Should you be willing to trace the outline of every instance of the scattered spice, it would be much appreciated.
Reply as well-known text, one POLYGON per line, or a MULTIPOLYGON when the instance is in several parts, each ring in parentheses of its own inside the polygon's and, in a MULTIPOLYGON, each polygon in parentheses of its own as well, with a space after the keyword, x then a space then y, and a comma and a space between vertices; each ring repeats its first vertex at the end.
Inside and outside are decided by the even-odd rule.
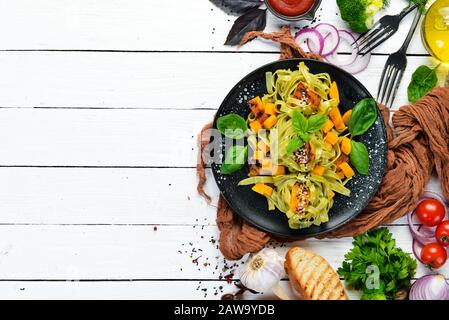
POLYGON ((229 273, 229 274, 224 276, 224 278, 227 282, 229 284, 233 283, 232 282, 233 277, 234 275, 233 273, 229 273))
POLYGON ((197 265, 198 265, 198 260, 203 256, 198 256, 198 257, 192 260, 192 264, 193 263, 197 265))

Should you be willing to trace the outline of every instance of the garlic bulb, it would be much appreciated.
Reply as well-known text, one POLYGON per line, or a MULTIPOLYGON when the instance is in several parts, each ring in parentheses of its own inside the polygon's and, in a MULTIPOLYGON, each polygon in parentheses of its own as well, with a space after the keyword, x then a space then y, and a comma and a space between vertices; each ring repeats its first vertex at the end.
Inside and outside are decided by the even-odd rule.
POLYGON ((283 265, 284 259, 280 257, 276 251, 272 249, 266 248, 255 254, 252 254, 246 264, 241 267, 240 272, 240 279, 243 285, 248 288, 258 292, 266 292, 271 290, 278 285, 284 273, 284 267, 283 265))

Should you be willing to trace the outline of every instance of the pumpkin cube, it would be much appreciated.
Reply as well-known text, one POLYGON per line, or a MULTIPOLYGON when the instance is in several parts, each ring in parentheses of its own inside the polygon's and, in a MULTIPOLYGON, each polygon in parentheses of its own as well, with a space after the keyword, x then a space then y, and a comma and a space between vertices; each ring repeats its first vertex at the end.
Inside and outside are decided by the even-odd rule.
POLYGON ((338 87, 335 81, 331 83, 329 93, 329 97, 338 101, 338 103, 340 102, 339 93, 338 87))
POLYGON ((271 160, 271 159, 266 158, 262 160, 262 162, 261 166, 263 171, 267 171, 271 173, 272 167, 273 169, 273 164, 271 160))
POLYGON ((265 111, 264 109, 265 113, 266 113, 270 115, 276 115, 277 113, 276 108, 274 103, 266 103, 265 106, 265 111))
POLYGON ((262 101, 260 97, 258 96, 257 96, 252 99, 251 98, 248 102, 252 111, 256 111, 255 115, 260 112, 264 112, 264 106, 262 101))
POLYGON ((254 185, 252 189, 253 191, 265 196, 271 196, 273 192, 273 188, 270 187, 262 183, 258 183, 254 185))
POLYGON ((325 142, 326 142, 332 145, 336 144, 338 141, 338 135, 335 133, 331 131, 332 132, 328 132, 325 138, 325 142))
POLYGON ((285 175, 286 173, 286 168, 283 166, 275 166, 272 171, 272 175, 274 176, 279 175, 285 175))
POLYGON ((262 127, 259 121, 255 120, 256 121, 251 121, 249 124, 249 125, 251 129, 254 133, 258 133, 262 128, 262 127))
POLYGON ((257 149, 263 152, 265 153, 263 154, 267 154, 270 150, 269 146, 262 140, 260 140, 257 144, 257 149))
POLYGON ((324 166, 318 165, 317 165, 313 168, 312 173, 319 176, 320 176, 324 175, 325 171, 326 170, 324 166))
POLYGON ((345 125, 347 125, 351 117, 352 113, 352 109, 351 109, 347 111, 346 111, 343 116, 342 118, 345 125))
POLYGON ((277 117, 273 115, 269 116, 263 123, 264 127, 267 129, 269 129, 273 127, 277 122, 277 117))
POLYGON ((351 140, 349 138, 345 137, 344 136, 341 142, 340 147, 340 148, 343 153, 347 155, 349 155, 351 152, 351 140))
POLYGON ((334 123, 329 119, 322 128, 322 129, 324 133, 328 133, 334 126, 334 123))
POLYGON ((343 162, 338 165, 338 166, 342 171, 345 177, 350 178, 354 176, 355 174, 354 170, 353 170, 347 162, 343 162))
POLYGON ((253 158, 258 161, 263 161, 265 158, 265 154, 264 152, 260 150, 255 150, 253 154, 253 158))
POLYGON ((329 116, 334 124, 336 129, 340 131, 342 131, 346 128, 341 115, 340 111, 338 107, 332 107, 330 111, 329 112, 329 116))

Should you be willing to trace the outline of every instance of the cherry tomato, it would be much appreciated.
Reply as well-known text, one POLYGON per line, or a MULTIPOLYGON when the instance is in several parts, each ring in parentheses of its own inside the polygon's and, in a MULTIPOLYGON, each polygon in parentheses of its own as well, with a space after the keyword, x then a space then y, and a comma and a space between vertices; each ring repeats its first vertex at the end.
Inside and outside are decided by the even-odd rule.
POLYGON ((446 220, 439 224, 436 230, 435 235, 436 238, 438 242, 439 243, 444 246, 449 246, 449 220, 446 220))
POLYGON ((418 218, 423 225, 431 227, 435 226, 442 222, 445 216, 445 208, 443 204, 439 201, 434 199, 426 199, 421 201, 417 207, 415 211, 418 218))
POLYGON ((444 247, 439 244, 440 243, 434 242, 436 243, 430 243, 426 245, 422 248, 421 254, 421 258, 422 262, 426 264, 428 267, 436 269, 439 268, 446 262, 447 258, 447 253, 444 247))

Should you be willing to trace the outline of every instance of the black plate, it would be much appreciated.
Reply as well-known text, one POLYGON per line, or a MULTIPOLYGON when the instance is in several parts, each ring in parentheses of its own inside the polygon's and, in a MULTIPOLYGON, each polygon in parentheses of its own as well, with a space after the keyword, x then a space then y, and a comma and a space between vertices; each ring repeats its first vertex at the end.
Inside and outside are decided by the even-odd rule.
MULTIPOLYGON (((337 194, 332 208, 329 213, 329 222, 320 225, 298 230, 290 229, 286 215, 278 210, 268 211, 266 198, 252 191, 250 186, 237 186, 238 182, 247 177, 249 168, 247 165, 241 170, 231 175, 222 175, 219 171, 220 165, 213 163, 212 168, 216 182, 222 194, 233 210, 252 225, 278 236, 288 238, 301 238, 313 236, 330 231, 343 225, 358 215, 366 206, 377 191, 385 171, 387 147, 387 141, 385 125, 379 111, 378 118, 373 126, 362 136, 357 138, 368 147, 370 161, 370 167, 368 176, 358 174, 346 185, 351 191, 351 196, 347 197, 337 194)), ((246 101, 255 96, 266 94, 265 73, 269 71, 273 72, 279 69, 296 69, 299 62, 304 61, 312 73, 328 73, 333 81, 338 82, 342 113, 348 109, 352 109, 357 102, 364 98, 371 98, 370 93, 357 79, 343 70, 327 63, 305 59, 289 59, 268 64, 254 71, 242 79, 228 94, 221 105, 214 121, 214 128, 216 128, 216 118, 231 113, 236 113, 246 118, 250 112, 246 101)))

